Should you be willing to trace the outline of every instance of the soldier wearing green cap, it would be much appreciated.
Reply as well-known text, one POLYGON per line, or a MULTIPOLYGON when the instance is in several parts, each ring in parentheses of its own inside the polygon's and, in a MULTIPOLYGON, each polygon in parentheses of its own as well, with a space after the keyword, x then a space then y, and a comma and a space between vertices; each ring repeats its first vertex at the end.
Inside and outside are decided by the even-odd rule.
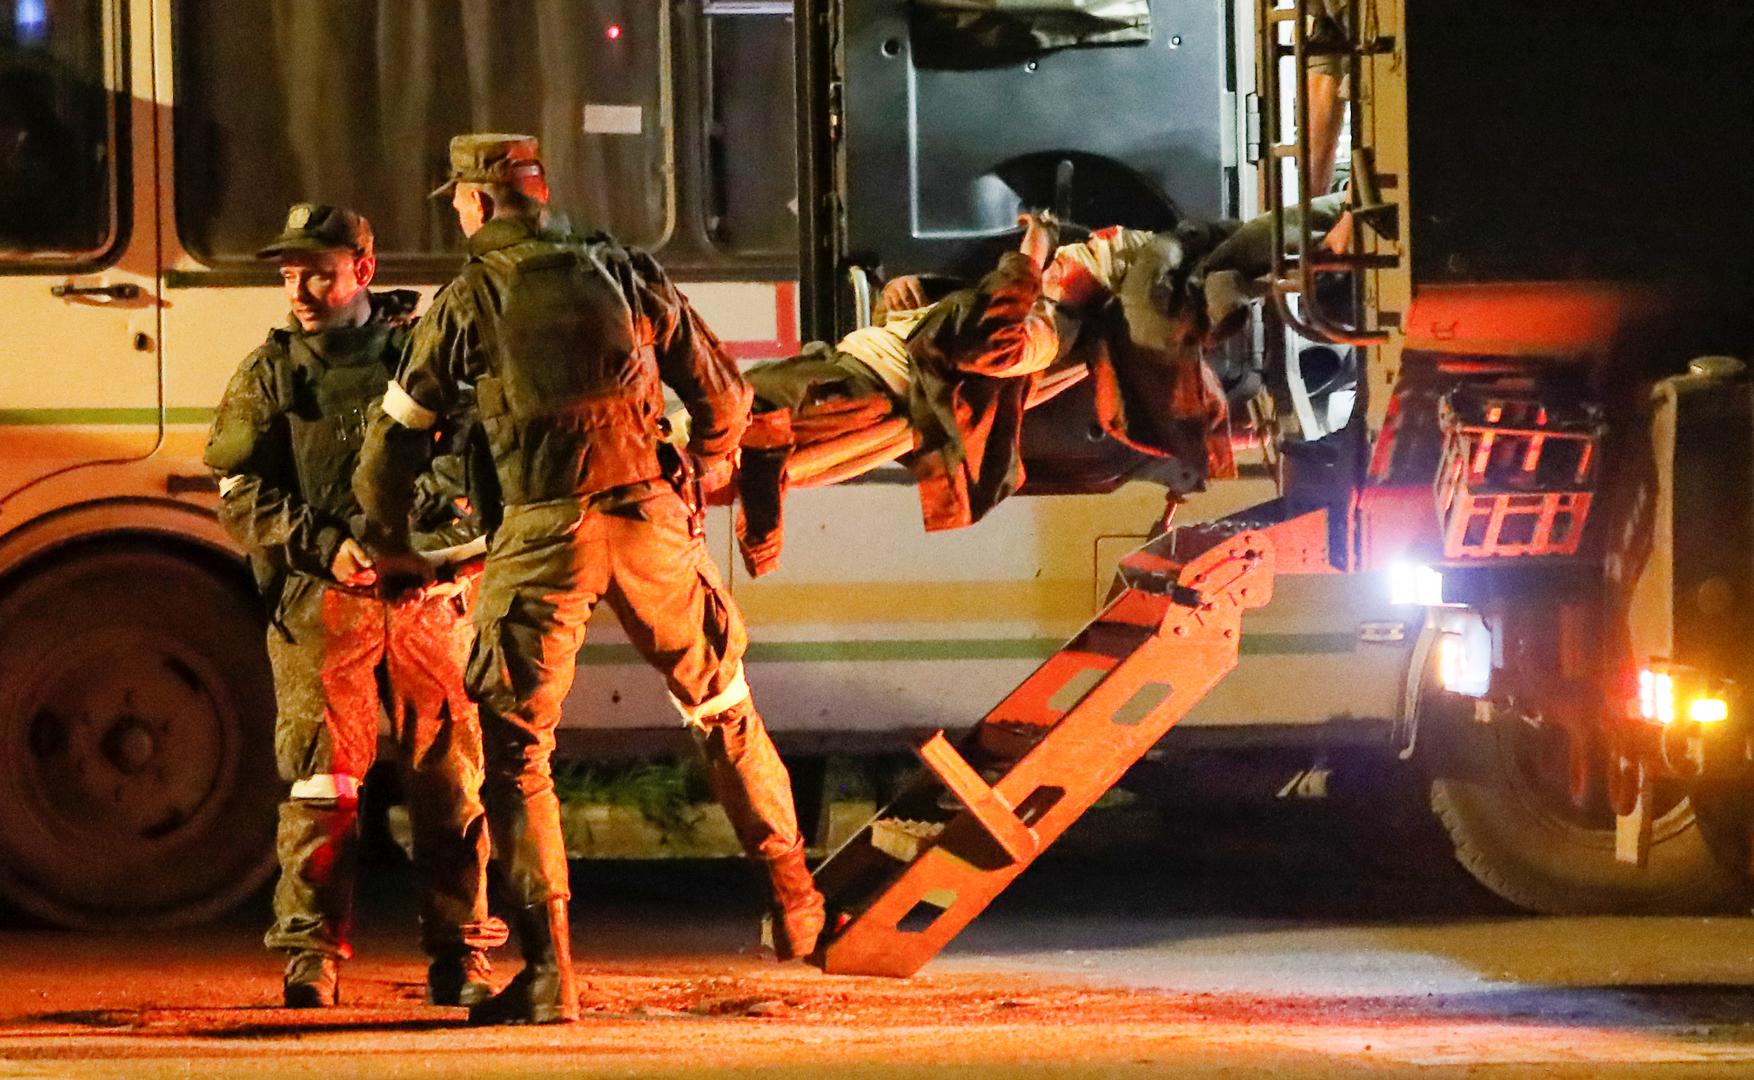
MULTIPOLYGON (((267 945, 290 954, 284 977, 284 1002, 290 1007, 326 1006, 339 1000, 339 961, 346 957, 358 829, 359 787, 377 753, 380 714, 388 712, 410 809, 424 946, 429 954, 428 995, 434 1004, 470 1005, 491 995, 485 949, 504 941, 505 927, 488 916, 484 875, 488 843, 479 795, 481 753, 476 711, 461 684, 472 633, 465 611, 475 576, 464 572, 413 590, 394 590, 391 569, 363 546, 363 516, 350 486, 368 407, 381 392, 409 334, 417 293, 369 291, 375 267, 372 230, 364 217, 345 209, 301 202, 290 209, 283 232, 258 254, 278 261, 291 308, 292 324, 273 330, 233 376, 218 410, 204 458, 220 476, 222 522, 247 551, 271 616, 267 640, 278 702, 275 739, 279 770, 291 788, 281 806, 277 845, 281 869, 267 945)), ((428 477, 420 532, 451 544, 468 536, 451 498, 428 477)))
POLYGON ((408 490, 431 425, 464 414, 477 414, 494 464, 501 506, 490 536, 468 686, 481 708, 488 771, 483 790, 497 857, 505 869, 526 966, 497 997, 471 1011, 471 1023, 546 1022, 576 1019, 578 1009, 568 942, 566 857, 550 770, 556 730, 592 609, 606 599, 635 645, 666 680, 671 697, 706 759, 710 783, 750 854, 765 862, 776 901, 775 947, 786 959, 810 952, 823 924, 823 903, 806 867, 788 777, 752 701, 743 668, 745 626, 706 549, 689 484, 673 478, 692 458, 709 488, 728 479, 732 453, 748 420, 750 392, 735 366, 651 256, 600 234, 580 239, 547 212, 548 191, 534 138, 492 134, 459 136, 450 143, 451 178, 434 195, 449 196, 468 241, 469 261, 420 321, 402 365, 371 425, 355 484, 367 512, 391 534, 407 518, 408 490), (674 389, 691 416, 688 457, 665 441, 663 387, 674 389), (473 405, 459 388, 474 387, 473 405))

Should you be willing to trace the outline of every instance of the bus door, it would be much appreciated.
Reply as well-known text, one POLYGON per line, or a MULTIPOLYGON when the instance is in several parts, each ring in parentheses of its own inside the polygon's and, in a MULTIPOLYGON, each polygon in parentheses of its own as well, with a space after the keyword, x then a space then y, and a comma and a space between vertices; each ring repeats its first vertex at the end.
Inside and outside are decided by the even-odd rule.
MULTIPOLYGON (((1242 203, 1237 81, 1247 15, 1229 0, 1204 2, 1044 0, 1025 5, 959 0, 830 0, 801 21, 797 35, 800 109, 801 309, 805 337, 831 341, 866 322, 883 279, 926 271, 975 280, 1019 241, 1018 214, 1047 208, 1073 226, 1169 230, 1183 220, 1236 216, 1242 203)), ((1146 457, 1090 428, 1093 388, 1088 381, 1030 415, 1023 453, 1035 492, 1109 491, 1146 464, 1146 457)), ((1063 239, 1083 238, 1075 227, 1063 239)))
POLYGON ((0 502, 38 479, 93 463, 135 460, 154 452, 161 434, 154 116, 156 94, 150 65, 151 5, 138 0, 0 0, 0 313, 0 502))
POLYGON ((1085 227, 1168 228, 1184 217, 1213 218, 1236 213, 1234 4, 1136 1, 1093 5, 1075 0, 1014 5, 948 0, 831 0, 798 33, 801 116, 805 332, 828 341, 856 326, 864 288, 848 275, 932 272, 977 276, 1018 239, 1017 213, 1046 207, 1085 227))

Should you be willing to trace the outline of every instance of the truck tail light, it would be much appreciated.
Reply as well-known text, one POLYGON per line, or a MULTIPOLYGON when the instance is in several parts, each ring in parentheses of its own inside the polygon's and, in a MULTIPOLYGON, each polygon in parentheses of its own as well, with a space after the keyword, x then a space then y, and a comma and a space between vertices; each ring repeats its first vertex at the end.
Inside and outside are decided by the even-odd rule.
POLYGON ((1728 703, 1722 697, 1694 697, 1688 704, 1688 719, 1697 724, 1714 724, 1726 721, 1729 715, 1728 703))
POLYGON ((1638 673, 1637 711, 1640 718, 1648 722, 1665 726, 1673 725, 1679 720, 1702 726, 1721 724, 1730 719, 1729 697, 1683 684, 1702 681, 1686 678, 1679 686, 1676 674, 1669 671, 1646 668, 1638 673))

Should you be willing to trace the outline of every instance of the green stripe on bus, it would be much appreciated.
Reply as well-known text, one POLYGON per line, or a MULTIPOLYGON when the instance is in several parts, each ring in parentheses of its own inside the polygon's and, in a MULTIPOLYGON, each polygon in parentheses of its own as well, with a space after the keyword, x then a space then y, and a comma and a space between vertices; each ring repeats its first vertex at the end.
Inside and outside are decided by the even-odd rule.
MULTIPOLYGON (((778 642, 756 642, 750 644, 746 656, 750 662, 801 663, 824 662, 922 660, 977 660, 1042 659, 1056 651, 1063 643, 1060 639, 918 640, 879 640, 861 640, 778 642)), ((626 644, 585 645, 580 657, 581 663, 591 665, 635 664, 642 660, 633 646, 626 644)))
MULTIPOLYGON (((160 411, 156 408, 39 408, 35 409, 0 409, 0 426, 122 426, 157 425, 160 411)), ((173 407, 165 410, 165 421, 170 424, 211 424, 216 409, 200 407, 173 407)))
POLYGON ((1348 654, 1355 651, 1359 643, 1356 633, 1301 634, 1287 633, 1259 633, 1251 636, 1245 616, 1239 651, 1242 655, 1348 654))
MULTIPOLYGON (((751 663, 810 663, 837 662, 1043 660, 1057 651, 1065 642, 1057 638, 1018 638, 1010 639, 974 639, 850 640, 811 642, 753 642, 745 655, 751 663)), ((1245 655, 1350 654, 1357 645, 1354 634, 1259 634, 1251 637, 1245 630, 1240 651, 1245 655)), ((586 645, 580 655, 580 664, 599 666, 640 663, 642 659, 631 644, 586 645)))

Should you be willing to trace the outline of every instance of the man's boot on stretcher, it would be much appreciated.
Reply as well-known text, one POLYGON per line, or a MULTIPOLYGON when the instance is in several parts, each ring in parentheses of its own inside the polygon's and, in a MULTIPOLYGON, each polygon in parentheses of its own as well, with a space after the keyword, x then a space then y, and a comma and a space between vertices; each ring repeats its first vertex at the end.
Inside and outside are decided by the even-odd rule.
POLYGON ((501 992, 470 1009, 468 1020, 471 1025, 540 1024, 577 1021, 579 1014, 577 991, 570 949, 570 932, 567 899, 561 898, 521 909, 513 917, 525 963, 523 968, 501 992))
POLYGON ((739 497, 734 529, 745 566, 752 576, 764 575, 777 567, 783 545, 783 506, 787 488, 786 470, 793 448, 790 410, 782 410, 755 413, 742 441, 739 469, 739 497))

